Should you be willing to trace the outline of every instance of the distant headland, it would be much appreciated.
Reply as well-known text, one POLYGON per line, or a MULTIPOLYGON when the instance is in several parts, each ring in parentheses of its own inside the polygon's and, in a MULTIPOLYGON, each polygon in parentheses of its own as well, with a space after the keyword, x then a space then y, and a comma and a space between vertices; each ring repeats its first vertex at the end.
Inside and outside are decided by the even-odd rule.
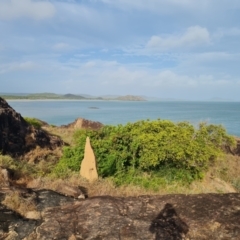
POLYGON ((112 101, 110 100, 121 101, 147 101, 144 97, 132 95, 118 96, 91 96, 82 94, 82 95, 68 93, 68 94, 45 93, 23 94, 16 94, 18 93, 12 94, 2 93, 0 96, 6 99, 11 100, 107 100, 112 101))

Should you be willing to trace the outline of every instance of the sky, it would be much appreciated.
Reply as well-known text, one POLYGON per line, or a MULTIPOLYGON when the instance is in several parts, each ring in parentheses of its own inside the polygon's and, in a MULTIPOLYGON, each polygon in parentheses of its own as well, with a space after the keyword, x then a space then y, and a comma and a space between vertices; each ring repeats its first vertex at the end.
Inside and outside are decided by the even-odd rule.
POLYGON ((162 98, 169 98, 189 100, 205 100, 218 98, 236 101, 240 101, 240 0, 234 0, 91 0, 0 0, 0 92, 13 93, 34 93, 43 92, 101 95, 137 95, 162 98))

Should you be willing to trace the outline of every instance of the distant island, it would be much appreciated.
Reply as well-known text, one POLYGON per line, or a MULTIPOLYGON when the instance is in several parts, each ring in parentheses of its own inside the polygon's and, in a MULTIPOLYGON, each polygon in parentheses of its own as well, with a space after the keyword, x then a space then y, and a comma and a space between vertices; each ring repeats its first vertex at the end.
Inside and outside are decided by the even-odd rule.
POLYGON ((98 97, 91 96, 72 94, 71 93, 65 94, 45 93, 24 94, 6 94, 2 93, 0 96, 8 100, 110 100, 129 101, 147 101, 144 97, 131 95, 120 96, 112 97, 104 97, 106 96, 98 97))

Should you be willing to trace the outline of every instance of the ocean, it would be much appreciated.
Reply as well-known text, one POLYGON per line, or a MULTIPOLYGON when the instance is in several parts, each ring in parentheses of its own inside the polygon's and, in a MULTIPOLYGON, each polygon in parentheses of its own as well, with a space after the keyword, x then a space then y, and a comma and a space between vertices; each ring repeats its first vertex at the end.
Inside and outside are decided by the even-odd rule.
POLYGON ((58 126, 67 124, 72 122, 77 118, 84 118, 94 121, 98 121, 104 124, 110 124, 115 125, 120 124, 124 124, 128 122, 134 122, 138 120, 144 120, 148 119, 152 120, 157 119, 167 119, 176 122, 183 121, 187 121, 196 126, 201 122, 204 122, 223 125, 227 130, 228 133, 240 137, 240 102, 198 102, 176 101, 146 101, 142 102, 126 101, 98 101, 90 100, 86 101, 82 100, 67 100, 55 100, 9 100, 8 103, 18 112, 25 117, 34 117, 58 126))

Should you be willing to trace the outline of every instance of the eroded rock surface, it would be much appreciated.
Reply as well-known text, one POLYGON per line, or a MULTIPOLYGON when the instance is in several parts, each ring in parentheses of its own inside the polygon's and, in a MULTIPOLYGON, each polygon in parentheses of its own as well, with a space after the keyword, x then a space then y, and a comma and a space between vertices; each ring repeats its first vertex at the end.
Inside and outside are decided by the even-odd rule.
POLYGON ((34 232, 36 228, 40 223, 40 221, 33 220, 27 219, 21 216, 15 212, 11 210, 6 208, 5 206, 0 203, 0 239, 17 240, 21 240, 28 236, 33 232, 34 232))
MULTIPOLYGON (((85 240, 181 240, 204 240, 208 239, 215 240, 239 240, 240 232, 240 193, 224 194, 175 195, 129 197, 125 198, 105 196, 106 197, 96 197, 83 200, 77 200, 56 194, 51 191, 44 190, 43 192, 38 192, 42 197, 39 198, 38 208, 41 212, 42 219, 37 221, 31 221, 28 233, 23 228, 25 239, 34 239, 45 240, 57 239, 66 240, 70 239, 85 240), (55 200, 51 199, 57 199, 58 197, 62 200, 55 200)), ((8 222, 8 226, 1 225, 0 240, 3 234, 7 234, 10 228, 8 227, 10 223, 16 221, 11 218, 8 222)), ((27 219, 20 219, 23 225, 27 219)), ((15 234, 20 232, 13 227, 15 234)))
POLYGON ((162 239, 167 240, 190 239, 204 240, 209 239, 215 240, 226 239, 239 239, 240 233, 240 194, 203 194, 201 195, 171 195, 151 197, 145 196, 135 198, 126 198, 98 197, 82 201, 72 206, 64 206, 60 208, 50 209, 44 213, 44 223, 37 228, 38 239, 47 239, 45 233, 52 229, 49 240, 55 238, 59 239, 67 239, 73 235, 77 239, 109 239, 114 240, 127 239, 158 240, 162 239))
POLYGON ((33 149, 37 146, 39 146, 42 148, 46 148, 53 149, 59 146, 63 145, 63 141, 59 137, 48 134, 47 132, 41 129, 37 129, 30 125, 23 119, 21 115, 8 105, 8 104, 4 99, 0 97, 0 152, 3 154, 8 154, 12 156, 19 156, 33 149))
POLYGON ((70 196, 75 198, 84 199, 86 198, 87 194, 87 190, 82 187, 71 186, 65 183, 63 185, 63 183, 59 185, 58 185, 55 190, 60 193, 66 196, 70 196))

